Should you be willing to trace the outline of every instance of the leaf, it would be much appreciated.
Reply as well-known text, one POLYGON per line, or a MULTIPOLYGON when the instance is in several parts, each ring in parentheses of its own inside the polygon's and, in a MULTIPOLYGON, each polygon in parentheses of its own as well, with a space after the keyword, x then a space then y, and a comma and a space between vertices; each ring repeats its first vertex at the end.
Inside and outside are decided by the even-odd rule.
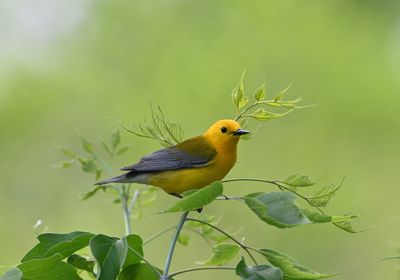
POLYGON ((60 161, 59 163, 51 165, 54 167, 57 168, 67 168, 71 166, 74 162, 73 158, 72 160, 60 161))
POLYGON ((73 254, 68 257, 67 262, 70 265, 78 269, 86 271, 92 274, 94 274, 93 270, 95 265, 95 261, 89 260, 77 254, 73 254))
POLYGON ((64 152, 64 154, 72 159, 76 159, 77 157, 78 156, 74 153, 64 148, 58 148, 60 149, 63 154, 64 152))
POLYGON ((116 238, 100 234, 92 238, 90 242, 90 248, 93 255, 98 265, 97 280, 112 280, 116 279, 125 261, 127 254, 127 242, 116 238))
MULTIPOLYGON (((160 278, 161 272, 162 271, 157 268, 153 268, 149 266, 151 265, 145 264, 135 264, 129 266, 122 270, 118 277, 118 280, 159 280, 160 278), (155 272, 157 271, 158 273, 155 272)), ((169 278, 169 280, 174 280, 171 278, 169 278)))
POLYGON ((314 212, 308 209, 302 209, 303 214, 305 214, 311 222, 316 223, 321 223, 334 222, 332 223, 347 221, 351 220, 358 217, 358 215, 352 215, 336 216, 324 214, 318 212, 314 212))
POLYGON ((85 172, 91 173, 95 173, 99 172, 100 169, 98 167, 95 163, 93 159, 79 158, 78 159, 78 160, 81 166, 81 169, 85 172))
POLYGON ((310 221, 293 202, 295 197, 292 193, 288 192, 272 192, 268 193, 253 193, 248 195, 243 198, 247 206, 262 220, 271 225, 281 228, 291 227, 311 223, 310 221))
POLYGON ((120 133, 118 129, 117 129, 113 131, 111 138, 111 146, 114 151, 115 149, 120 143, 120 133))
POLYGON ((92 155, 93 155, 94 149, 92 144, 86 139, 82 136, 81 137, 81 147, 87 152, 92 155))
POLYGON ((297 261, 292 258, 288 256, 278 252, 271 249, 262 249, 257 252, 262 254, 271 264, 281 269, 283 273, 284 279, 293 280, 307 280, 322 279, 334 276, 334 274, 325 274, 316 272, 304 266, 300 265, 297 261))
POLYGON ((262 265, 250 266, 246 265, 244 258, 242 257, 240 262, 237 264, 236 269, 236 275, 241 276, 239 277, 243 280, 279 280, 283 279, 283 275, 282 272, 279 268, 268 265, 262 265))
POLYGON ((341 221, 333 222, 334 225, 341 229, 350 233, 357 233, 362 232, 367 230, 369 229, 355 230, 353 227, 351 221, 347 220, 345 221, 341 221))
POLYGON ((181 232, 178 237, 178 241, 181 245, 186 246, 189 244, 190 235, 186 234, 185 234, 181 232))
POLYGON ((127 145, 122 147, 114 154, 119 155, 120 155, 126 152, 130 147, 130 145, 127 145))
POLYGON ((90 198, 96 194, 99 190, 103 190, 101 191, 105 192, 108 186, 106 185, 97 185, 99 186, 94 186, 90 191, 83 193, 80 197, 81 200, 86 200, 90 198))
POLYGON ((290 186, 297 187, 306 187, 314 185, 317 182, 312 182, 309 177, 304 175, 298 174, 294 174, 290 176, 282 182, 283 183, 290 186))
POLYGON ((13 268, 9 270, 6 273, 1 276, 0 275, 0 280, 22 280, 23 273, 22 272, 19 268, 13 268))
POLYGON ((264 99, 266 95, 265 90, 265 83, 257 89, 254 94, 254 97, 257 102, 258 102, 264 99))
POLYGON ((344 178, 338 186, 328 186, 324 187, 321 189, 316 193, 315 193, 313 197, 309 198, 310 204, 315 207, 326 207, 329 202, 334 195, 339 191, 344 181, 344 178))
POLYGON ((244 89, 243 80, 245 73, 243 73, 241 79, 238 84, 237 87, 233 90, 232 95, 232 101, 236 108, 239 110, 245 106, 248 103, 249 99, 244 94, 244 89))
POLYGON ((173 206, 162 212, 167 213, 185 211, 191 211, 199 209, 212 202, 219 196, 223 193, 223 186, 221 182, 217 181, 210 185, 201 189, 200 189, 193 193, 181 199, 173 206))
POLYGON ((112 155, 112 151, 111 149, 106 142, 102 139, 100 139, 100 142, 103 148, 108 154, 112 155))
POLYGON ((19 270, 23 272, 23 280, 81 280, 76 271, 73 267, 66 263, 62 262, 63 256, 60 254, 56 254, 48 258, 32 259, 17 266, 19 270))
POLYGON ((251 117, 261 121, 266 121, 282 117, 290 113, 291 111, 291 110, 281 114, 269 112, 262 108, 260 108, 256 110, 248 117, 251 117))
POLYGON ((288 90, 288 89, 292 86, 290 85, 288 86, 284 89, 279 92, 274 98, 274 102, 277 102, 281 100, 284 96, 288 90))
POLYGON ((127 266, 135 264, 140 263, 143 257, 143 241, 141 237, 138 235, 132 234, 123 238, 127 245, 127 253, 125 261, 123 265, 123 268, 127 267, 127 266))
POLYGON ((198 264, 209 265, 216 265, 220 266, 225 264, 232 260, 237 254, 240 248, 239 246, 232 244, 216 244, 212 249, 212 256, 207 260, 203 262, 198 262, 198 264))
POLYGON ((32 259, 49 257, 58 253, 64 258, 69 256, 78 250, 87 246, 88 246, 90 239, 95 235, 87 232, 76 231, 66 234, 62 234, 48 233, 42 234, 37 237, 40 243, 30 250, 23 258, 21 262, 25 262, 32 259))

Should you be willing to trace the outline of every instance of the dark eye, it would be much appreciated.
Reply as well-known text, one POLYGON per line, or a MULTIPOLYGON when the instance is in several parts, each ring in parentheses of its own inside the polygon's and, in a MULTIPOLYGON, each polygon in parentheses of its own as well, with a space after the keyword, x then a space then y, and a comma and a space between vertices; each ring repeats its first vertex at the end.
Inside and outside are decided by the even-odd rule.
POLYGON ((222 127, 221 130, 222 133, 226 133, 227 132, 227 128, 226 127, 222 127))

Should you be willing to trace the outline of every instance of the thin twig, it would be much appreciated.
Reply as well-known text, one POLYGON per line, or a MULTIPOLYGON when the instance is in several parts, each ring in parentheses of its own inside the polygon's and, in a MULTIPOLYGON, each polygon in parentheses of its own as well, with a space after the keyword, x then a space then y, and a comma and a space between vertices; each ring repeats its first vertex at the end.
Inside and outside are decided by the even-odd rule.
POLYGON ((146 245, 155 239, 167 232, 171 230, 176 228, 176 226, 173 226, 166 228, 161 231, 157 233, 156 233, 147 239, 143 242, 143 245, 146 245))
POLYGON ((212 267, 205 267, 193 268, 187 269, 172 273, 169 277, 171 278, 180 274, 181 274, 189 272, 205 270, 236 270, 234 269, 236 268, 232 267, 214 266, 212 267))
POLYGON ((181 231, 183 226, 187 219, 189 212, 184 212, 181 216, 180 220, 176 228, 175 234, 174 235, 171 241, 170 246, 167 257, 165 265, 163 274, 160 278, 160 280, 166 280, 170 277, 168 275, 170 266, 171 264, 172 258, 174 251, 180 232, 181 231))
POLYGON ((185 220, 189 221, 193 221, 202 223, 220 232, 225 235, 234 242, 238 245, 244 250, 245 250, 250 257, 257 266, 258 264, 256 260, 250 252, 247 246, 243 244, 231 235, 218 227, 214 225, 196 218, 188 218, 185 220))

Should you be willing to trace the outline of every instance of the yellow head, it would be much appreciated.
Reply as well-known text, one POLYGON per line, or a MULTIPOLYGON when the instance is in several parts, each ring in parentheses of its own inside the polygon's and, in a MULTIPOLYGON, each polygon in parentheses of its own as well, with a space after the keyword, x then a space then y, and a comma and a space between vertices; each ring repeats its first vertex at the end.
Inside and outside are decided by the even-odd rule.
POLYGON ((233 120, 226 119, 224 120, 220 120, 213 124, 203 135, 216 147, 227 148, 235 148, 238 142, 241 135, 248 134, 249 131, 242 129, 239 123, 233 120))

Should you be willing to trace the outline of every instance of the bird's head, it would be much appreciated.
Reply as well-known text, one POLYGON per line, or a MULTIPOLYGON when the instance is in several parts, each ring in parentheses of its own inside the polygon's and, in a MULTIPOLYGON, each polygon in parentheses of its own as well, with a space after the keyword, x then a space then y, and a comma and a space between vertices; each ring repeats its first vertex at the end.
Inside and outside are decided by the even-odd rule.
POLYGON ((227 119, 223 120, 220 120, 214 123, 204 134, 205 137, 211 141, 214 145, 227 147, 230 146, 236 146, 239 140, 240 136, 245 134, 249 134, 250 132, 241 128, 240 124, 234 120, 227 119))

